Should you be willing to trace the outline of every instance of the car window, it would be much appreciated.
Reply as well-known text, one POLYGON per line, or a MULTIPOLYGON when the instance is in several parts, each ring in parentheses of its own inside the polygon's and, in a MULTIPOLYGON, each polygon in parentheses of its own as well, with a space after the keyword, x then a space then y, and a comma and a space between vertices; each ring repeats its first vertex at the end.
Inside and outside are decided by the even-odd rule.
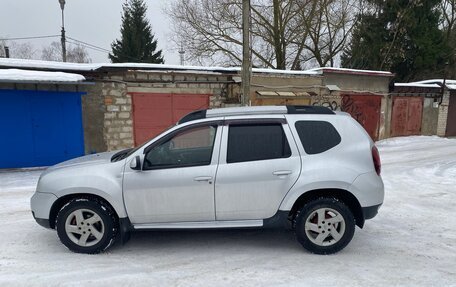
POLYGON ((278 123, 271 123, 269 124, 234 124, 229 126, 227 156, 227 163, 231 163, 273 159, 291 157, 291 151, 286 137, 282 128, 282 124, 278 123))
POLYGON ((145 170, 152 169, 171 168, 195 166, 209 165, 211 161, 214 142, 216 134, 217 126, 205 126, 194 128, 180 132, 163 142, 152 148, 145 154, 144 167, 145 170))
POLYGON ((295 123, 295 125, 297 131, 302 145, 304 149, 307 154, 316 154, 324 152, 336 146, 341 142, 341 138, 338 132, 332 124, 328 122, 324 121, 299 121, 295 123))

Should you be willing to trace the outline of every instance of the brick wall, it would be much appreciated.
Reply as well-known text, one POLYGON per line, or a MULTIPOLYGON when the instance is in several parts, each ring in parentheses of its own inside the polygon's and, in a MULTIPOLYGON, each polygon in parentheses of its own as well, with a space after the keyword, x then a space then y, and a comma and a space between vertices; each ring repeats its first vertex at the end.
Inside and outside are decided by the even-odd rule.
POLYGON ((133 116, 132 113, 132 101, 129 93, 135 92, 152 93, 160 93, 209 94, 210 108, 214 108, 223 107, 227 94, 228 76, 216 75, 201 75, 158 72, 130 71, 122 74, 109 75, 101 81, 101 92, 104 98, 105 111, 104 114, 104 124, 103 133, 106 144, 106 149, 110 151, 115 150, 132 147, 134 146, 133 116))
POLYGON ((438 119, 437 126, 437 135, 440 136, 445 136, 448 114, 449 97, 450 95, 448 91, 444 93, 444 96, 441 104, 439 107, 438 119))

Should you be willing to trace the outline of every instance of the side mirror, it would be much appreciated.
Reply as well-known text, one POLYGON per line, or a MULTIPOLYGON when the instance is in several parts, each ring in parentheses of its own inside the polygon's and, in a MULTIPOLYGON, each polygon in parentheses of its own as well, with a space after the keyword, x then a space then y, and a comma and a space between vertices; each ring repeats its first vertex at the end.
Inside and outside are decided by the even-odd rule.
POLYGON ((130 168, 133 170, 139 170, 137 171, 141 170, 141 161, 139 156, 137 156, 133 158, 130 162, 130 168))

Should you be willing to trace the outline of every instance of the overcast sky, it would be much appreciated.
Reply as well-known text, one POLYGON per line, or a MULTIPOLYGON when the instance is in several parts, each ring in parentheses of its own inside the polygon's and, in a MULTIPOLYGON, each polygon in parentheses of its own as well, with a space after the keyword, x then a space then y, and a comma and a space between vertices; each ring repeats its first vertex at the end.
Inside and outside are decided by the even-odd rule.
MULTIPOLYGON (((121 13, 123 0, 66 0, 65 13, 65 27, 67 35, 76 39, 110 50, 110 45, 112 41, 120 36, 121 13)), ((61 24, 61 14, 58 0, 1 0, 0 17, 0 38, 27 37, 60 34, 61 24)), ((148 18, 150 22, 159 46, 163 50, 166 64, 179 64, 179 57, 169 40, 170 36, 169 20, 162 10, 171 0, 146 0, 148 8, 148 18)), ((88 49, 92 62, 108 62, 107 54, 88 49)), ((57 37, 52 39, 28 40, 38 50, 53 41, 61 40, 57 37)))

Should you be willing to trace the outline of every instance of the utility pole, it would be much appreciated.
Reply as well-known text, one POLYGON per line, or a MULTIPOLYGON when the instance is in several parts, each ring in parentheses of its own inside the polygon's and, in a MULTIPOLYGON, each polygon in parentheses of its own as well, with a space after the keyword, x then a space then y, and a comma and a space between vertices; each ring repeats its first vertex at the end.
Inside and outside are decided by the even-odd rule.
POLYGON ((247 106, 245 105, 250 105, 250 88, 251 74, 250 41, 250 0, 243 0, 242 7, 242 16, 243 38, 243 55, 241 75, 242 79, 242 94, 241 101, 242 105, 247 106))
POLYGON ((65 36, 64 19, 64 12, 65 0, 59 0, 60 5, 62 13, 62 21, 61 38, 62 54, 62 58, 63 62, 66 62, 66 40, 65 36))
POLYGON ((180 55, 180 65, 183 66, 185 62, 185 52, 184 47, 182 42, 181 41, 181 46, 179 51, 178 51, 180 55))

